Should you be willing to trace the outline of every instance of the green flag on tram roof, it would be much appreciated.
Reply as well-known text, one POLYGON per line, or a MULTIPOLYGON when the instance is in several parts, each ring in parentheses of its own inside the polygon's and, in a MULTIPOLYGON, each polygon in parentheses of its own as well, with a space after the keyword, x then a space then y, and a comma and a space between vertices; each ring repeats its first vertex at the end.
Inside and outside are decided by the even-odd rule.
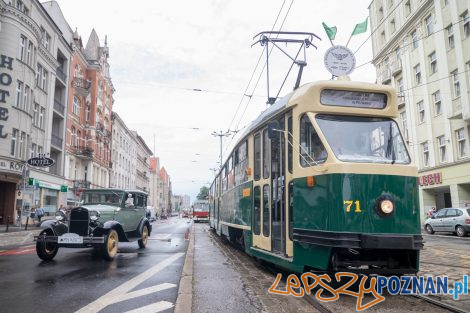
POLYGON ((337 31, 337 27, 336 26, 332 27, 328 27, 323 21, 322 24, 328 37, 330 40, 334 40, 337 31))
POLYGON ((367 31, 368 18, 366 18, 366 20, 364 22, 357 24, 356 25, 351 35, 351 36, 363 33, 367 31))

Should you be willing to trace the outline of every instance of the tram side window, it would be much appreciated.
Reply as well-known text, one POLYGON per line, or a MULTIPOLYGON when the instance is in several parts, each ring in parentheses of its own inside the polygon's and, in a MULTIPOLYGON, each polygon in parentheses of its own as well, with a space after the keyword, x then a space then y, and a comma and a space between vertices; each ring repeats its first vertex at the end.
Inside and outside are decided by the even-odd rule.
POLYGON ((247 168, 247 159, 248 155, 247 150, 247 143, 245 140, 237 149, 235 153, 234 161, 235 175, 235 185, 238 185, 247 181, 247 179, 248 179, 246 170, 247 168))
POLYGON ((260 133, 257 133, 254 138, 254 178, 257 182, 261 177, 261 140, 260 133))
POLYGON ((270 234, 270 186, 268 185, 264 185, 263 188, 263 235, 267 238, 270 234))
POLYGON ((270 177, 270 163, 271 165, 270 158, 270 140, 268 136, 268 132, 266 128, 263 132, 263 178, 265 179, 270 177))
POLYGON ((261 203, 260 186, 256 186, 254 189, 254 204, 253 215, 254 213, 253 220, 253 233, 256 235, 260 235, 260 231, 261 211, 261 203))
POLYGON ((300 122, 300 163, 302 167, 307 167, 321 163, 325 162, 327 158, 327 152, 311 122, 307 115, 303 115, 300 122))

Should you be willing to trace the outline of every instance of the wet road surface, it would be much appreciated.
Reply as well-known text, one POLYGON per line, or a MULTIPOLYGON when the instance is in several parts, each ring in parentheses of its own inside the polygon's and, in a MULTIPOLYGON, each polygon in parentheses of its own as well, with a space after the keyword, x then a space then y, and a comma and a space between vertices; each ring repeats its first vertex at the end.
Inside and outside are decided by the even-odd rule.
POLYGON ((104 312, 136 312, 139 308, 139 312, 172 312, 176 300, 180 276, 188 243, 187 237, 190 224, 187 219, 172 218, 168 220, 153 222, 153 230, 146 249, 139 249, 137 242, 119 244, 119 251, 115 260, 107 263, 98 256, 93 256, 92 249, 73 249, 61 248, 53 261, 43 262, 36 255, 33 243, 24 245, 15 249, 0 253, 0 285, 2 289, 0 293, 0 311, 4 313, 11 312, 104 312))

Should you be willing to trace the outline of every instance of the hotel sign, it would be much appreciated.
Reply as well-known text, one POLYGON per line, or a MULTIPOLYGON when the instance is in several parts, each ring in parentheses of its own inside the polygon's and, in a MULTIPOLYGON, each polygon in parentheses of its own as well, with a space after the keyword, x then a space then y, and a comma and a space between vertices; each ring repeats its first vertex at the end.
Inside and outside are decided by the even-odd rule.
POLYGON ((8 89, 12 83, 13 80, 10 74, 13 70, 13 58, 5 55, 0 55, 0 139, 4 139, 8 136, 8 132, 4 130, 4 123, 9 119, 9 114, 8 107, 6 107, 6 100, 10 93, 8 89))
POLYGON ((419 186, 425 186, 438 184, 442 184, 442 174, 441 172, 437 172, 439 173, 435 173, 421 176, 418 177, 418 182, 419 186))
POLYGON ((55 160, 52 159, 40 154, 39 157, 37 157, 31 158, 27 160, 28 165, 36 167, 49 167, 54 165, 55 164, 55 160))

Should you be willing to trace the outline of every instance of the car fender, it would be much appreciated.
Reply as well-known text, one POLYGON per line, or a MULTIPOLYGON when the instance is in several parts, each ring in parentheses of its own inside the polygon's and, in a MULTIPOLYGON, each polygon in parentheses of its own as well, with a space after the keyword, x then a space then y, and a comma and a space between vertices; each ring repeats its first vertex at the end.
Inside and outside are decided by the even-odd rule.
POLYGON ((59 236, 63 234, 68 232, 68 227, 65 223, 57 221, 58 220, 47 220, 42 223, 41 223, 40 227, 44 229, 41 232, 41 234, 45 232, 50 229, 51 230, 55 236, 59 236))
POLYGON ((150 236, 152 229, 152 225, 151 225, 149 220, 145 217, 143 217, 140 222, 138 228, 139 234, 142 234, 144 224, 145 225, 147 225, 148 231, 148 236, 150 236))
POLYGON ((117 232, 119 237, 119 241, 126 242, 128 242, 129 241, 125 232, 122 226, 118 221, 112 220, 104 223, 102 228, 104 233, 111 229, 115 229, 117 232))

